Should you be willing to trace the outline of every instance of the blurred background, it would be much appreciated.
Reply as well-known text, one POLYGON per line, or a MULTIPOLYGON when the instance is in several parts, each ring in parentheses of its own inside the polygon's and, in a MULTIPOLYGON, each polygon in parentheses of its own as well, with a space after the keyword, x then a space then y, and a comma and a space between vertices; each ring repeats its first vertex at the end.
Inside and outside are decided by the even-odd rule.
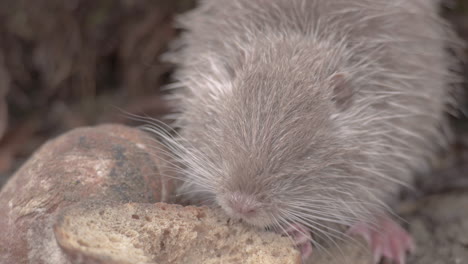
MULTIPOLYGON (((13 172, 45 141, 75 127, 110 122, 116 122, 132 125, 131 121, 123 115, 121 111, 159 117, 169 110, 160 97, 160 86, 170 81, 171 66, 160 63, 158 58, 177 34, 173 28, 172 20, 175 14, 183 12, 195 6, 193 0, 10 0, 0 0, 0 187, 13 172)), ((447 0, 442 12, 456 27, 461 36, 468 40, 468 0, 447 0)))

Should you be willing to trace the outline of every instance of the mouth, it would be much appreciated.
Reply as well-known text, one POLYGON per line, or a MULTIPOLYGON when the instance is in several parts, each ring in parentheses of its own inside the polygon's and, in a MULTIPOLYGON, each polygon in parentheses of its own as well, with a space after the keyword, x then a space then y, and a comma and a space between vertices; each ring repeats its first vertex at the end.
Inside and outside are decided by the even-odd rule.
POLYGON ((231 214, 227 214, 229 215, 234 219, 240 220, 240 221, 252 226, 259 228, 266 228, 270 227, 274 225, 274 223, 271 218, 266 216, 267 215, 263 212, 258 212, 258 211, 251 215, 247 215, 231 214))
POLYGON ((218 203, 228 216, 235 220, 240 220, 245 223, 253 226, 264 228, 273 224, 274 223, 272 219, 273 216, 269 217, 270 214, 264 203, 260 202, 252 196, 244 194, 235 193, 226 194, 218 198, 218 203))

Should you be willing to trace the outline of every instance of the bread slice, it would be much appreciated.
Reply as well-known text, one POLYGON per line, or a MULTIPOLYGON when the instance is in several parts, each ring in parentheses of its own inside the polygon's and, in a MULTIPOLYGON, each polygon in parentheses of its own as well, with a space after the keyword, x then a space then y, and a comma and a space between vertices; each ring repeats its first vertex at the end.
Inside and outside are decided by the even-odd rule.
POLYGON ((90 203, 69 208, 59 217, 54 229, 58 244, 74 259, 73 263, 117 263, 121 264, 172 263, 200 263, 213 264, 217 263, 288 264, 297 264, 301 262, 299 253, 293 246, 291 241, 287 238, 271 232, 261 231, 248 227, 243 224, 229 219, 221 212, 204 207, 184 206, 160 203, 154 204, 129 203, 125 204, 102 204, 90 203))

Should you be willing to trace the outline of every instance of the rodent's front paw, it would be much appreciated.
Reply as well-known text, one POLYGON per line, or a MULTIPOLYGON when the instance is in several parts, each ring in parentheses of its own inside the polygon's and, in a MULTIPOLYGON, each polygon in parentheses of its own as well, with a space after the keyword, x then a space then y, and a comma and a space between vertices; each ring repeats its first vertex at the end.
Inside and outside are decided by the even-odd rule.
POLYGON ((287 234, 294 242, 296 246, 299 250, 301 254, 303 260, 308 258, 311 256, 312 252, 312 245, 311 243, 312 239, 309 230, 304 226, 300 224, 292 224, 285 230, 287 234))
POLYGON ((392 219, 386 215, 377 219, 377 228, 376 228, 368 223, 361 222, 354 225, 348 230, 348 234, 354 234, 362 236, 367 242, 371 248, 373 256, 373 263, 378 264, 383 257, 390 259, 398 264, 404 264, 405 262, 407 251, 412 252, 416 249, 411 235, 392 219))

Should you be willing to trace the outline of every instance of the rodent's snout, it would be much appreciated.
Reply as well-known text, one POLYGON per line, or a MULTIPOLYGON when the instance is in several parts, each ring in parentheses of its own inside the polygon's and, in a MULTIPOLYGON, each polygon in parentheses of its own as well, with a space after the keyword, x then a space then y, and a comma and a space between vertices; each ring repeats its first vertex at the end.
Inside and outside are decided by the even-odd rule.
POLYGON ((234 193, 229 193, 222 196, 219 200, 221 206, 230 216, 243 219, 247 221, 251 218, 256 217, 261 209, 261 203, 256 200, 255 198, 250 195, 238 192, 232 192, 234 193))

